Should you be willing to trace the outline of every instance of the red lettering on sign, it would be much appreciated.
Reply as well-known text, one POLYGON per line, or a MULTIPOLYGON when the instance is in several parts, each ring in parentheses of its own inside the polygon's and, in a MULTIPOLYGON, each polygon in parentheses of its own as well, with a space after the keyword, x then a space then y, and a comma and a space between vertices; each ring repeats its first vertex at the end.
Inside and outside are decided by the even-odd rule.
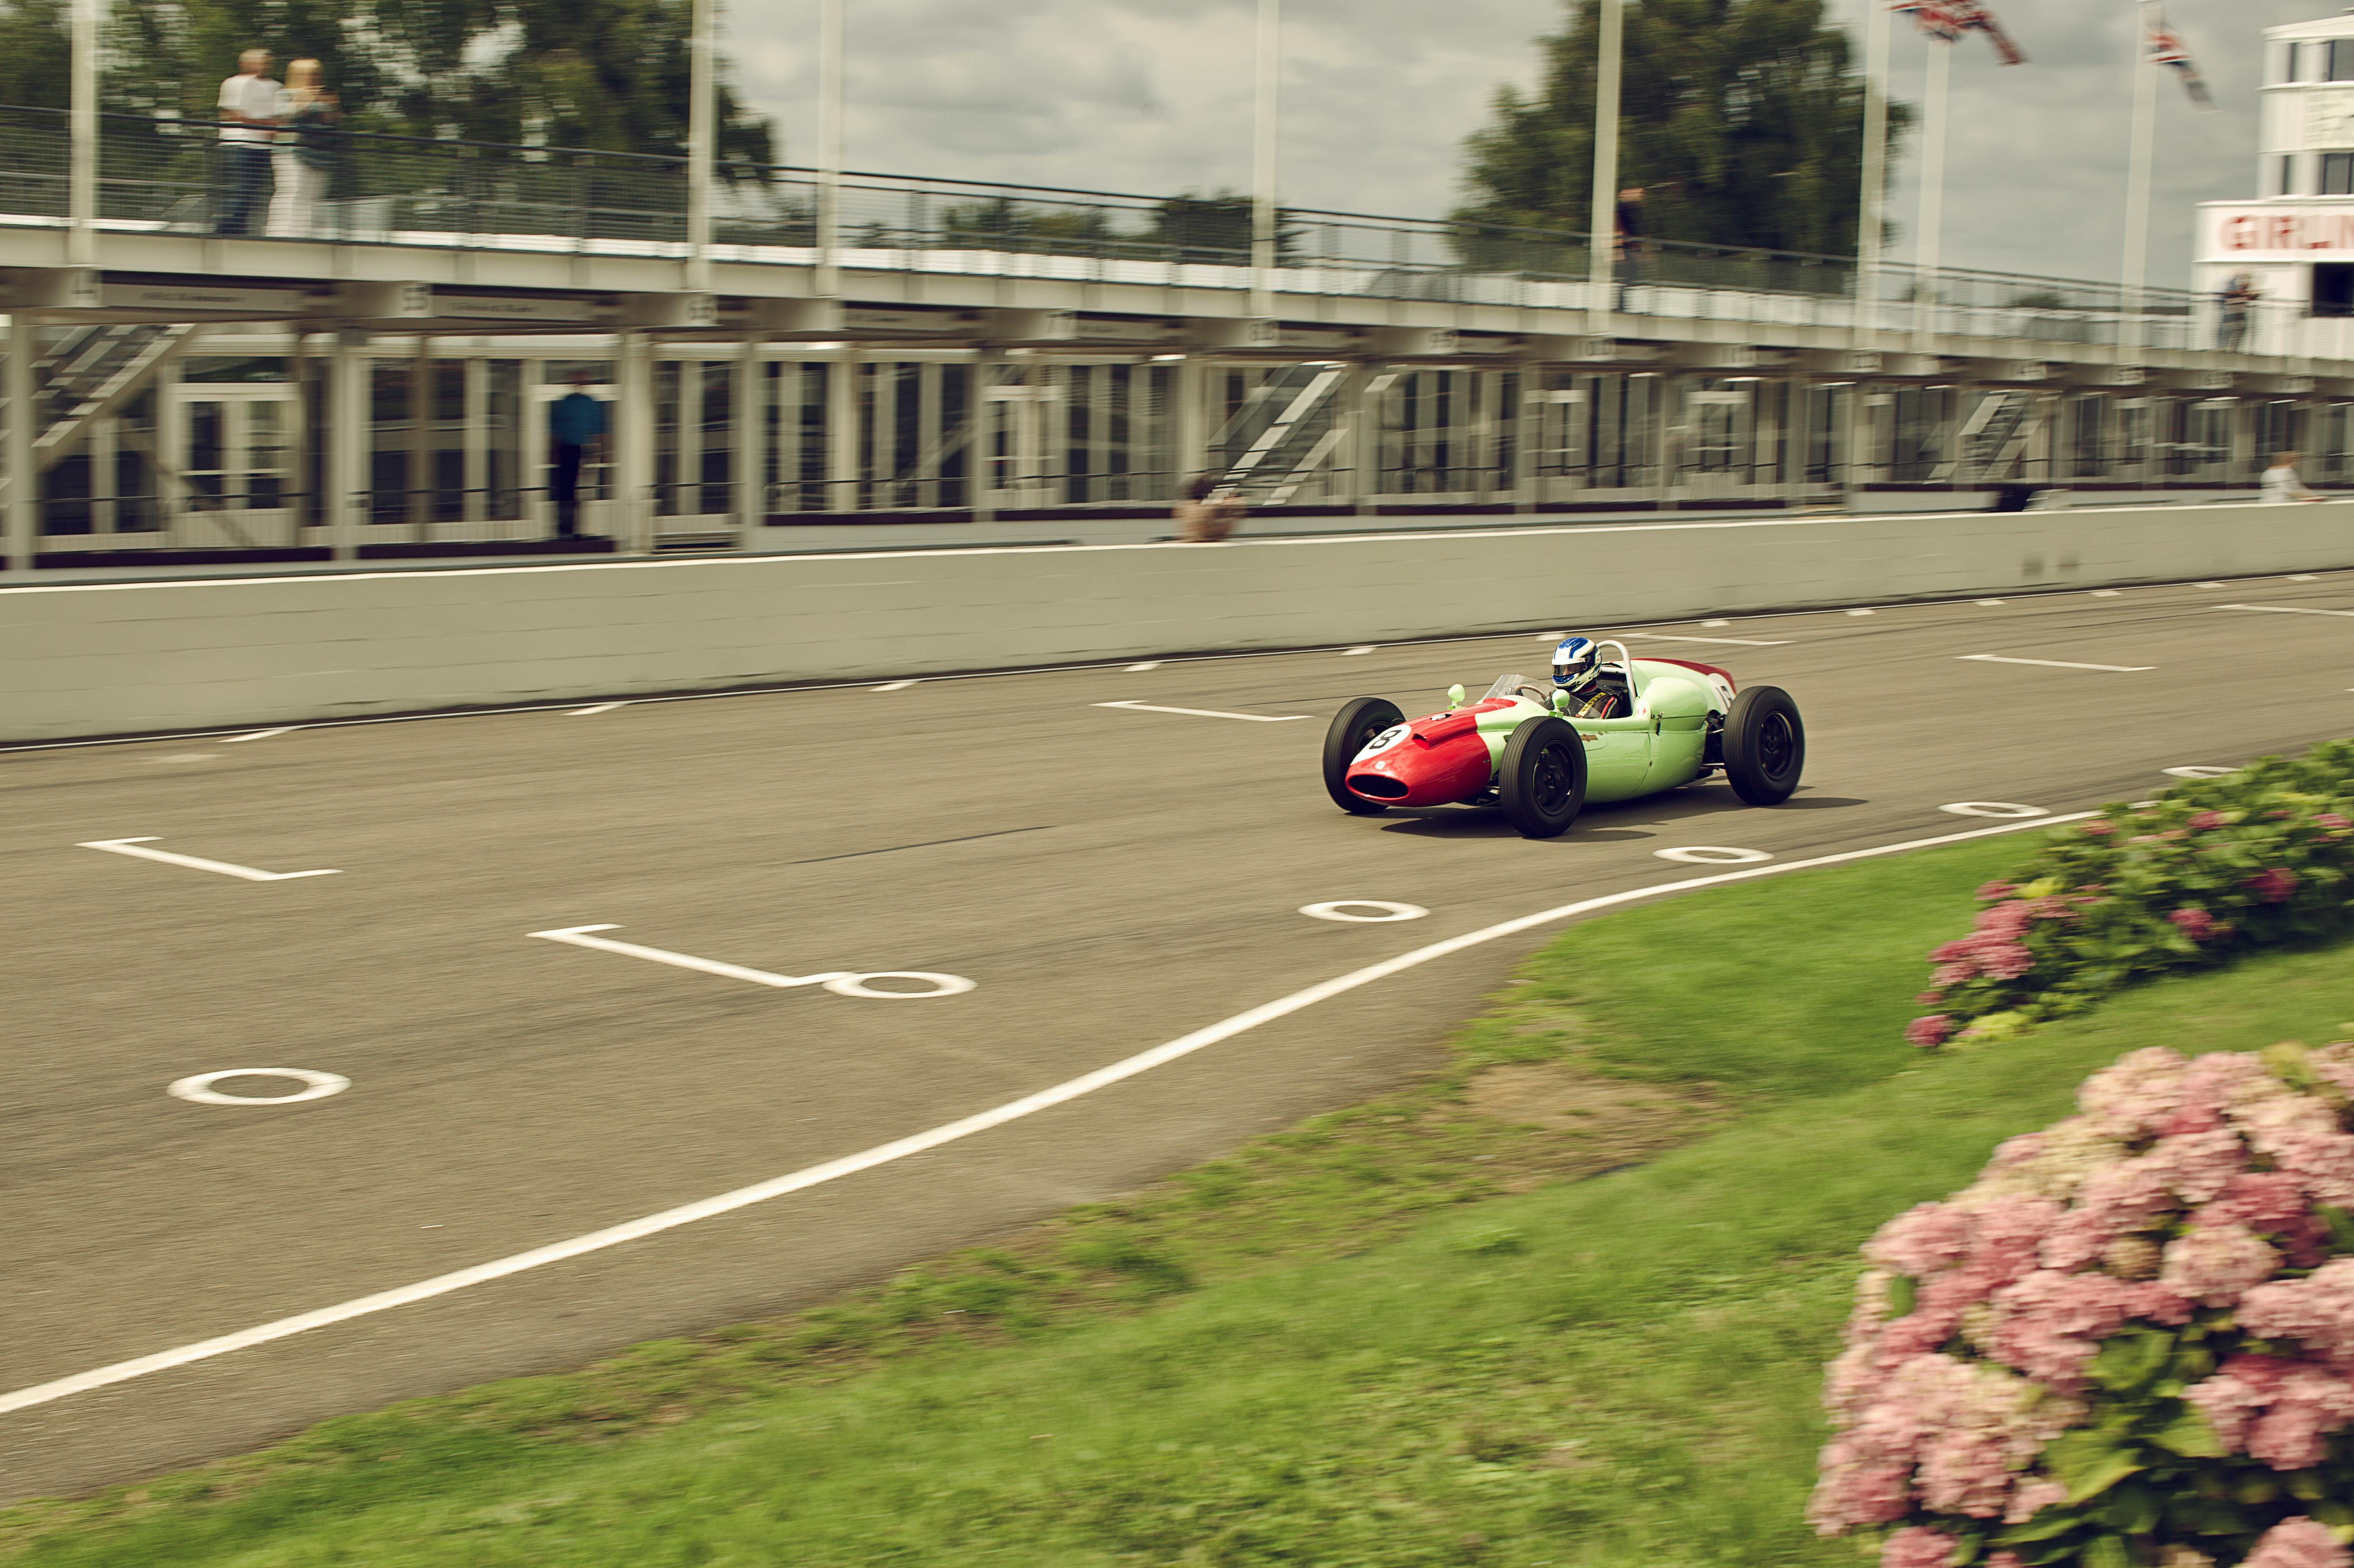
POLYGON ((2253 240, 2252 231, 2256 221, 2250 215, 2241 214, 2225 218, 2222 225, 2222 244, 2227 249, 2244 250, 2253 248, 2253 240))
POLYGON ((2285 213, 2274 215, 2271 227, 2270 248, 2277 249, 2294 249, 2301 226, 2299 215, 2285 213))

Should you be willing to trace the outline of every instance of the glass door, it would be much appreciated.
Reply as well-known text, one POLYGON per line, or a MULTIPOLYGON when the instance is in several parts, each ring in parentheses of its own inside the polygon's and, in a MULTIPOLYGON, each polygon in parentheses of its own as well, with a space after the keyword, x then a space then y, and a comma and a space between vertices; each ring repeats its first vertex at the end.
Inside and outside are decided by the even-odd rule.
POLYGON ((299 411, 292 384, 270 383, 248 385, 204 385, 187 389, 178 400, 179 505, 174 509, 170 544, 186 547, 272 548, 294 545, 297 527, 292 461, 299 411))
POLYGON ((992 507, 998 510, 1050 506, 1057 502, 1061 466, 1055 437, 1063 426, 1063 389, 1050 380, 1038 385, 1013 384, 988 387, 984 392, 983 480, 992 507))

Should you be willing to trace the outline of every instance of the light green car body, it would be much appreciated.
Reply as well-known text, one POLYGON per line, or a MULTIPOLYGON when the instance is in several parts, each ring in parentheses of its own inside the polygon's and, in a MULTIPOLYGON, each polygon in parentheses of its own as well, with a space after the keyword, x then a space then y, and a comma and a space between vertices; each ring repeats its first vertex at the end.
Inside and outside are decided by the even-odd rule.
MULTIPOLYGON (((1498 766, 1513 730, 1532 718, 1552 715, 1568 721, 1584 737, 1587 765, 1586 802, 1610 803, 1681 787, 1702 777, 1712 766, 1704 761, 1712 714, 1721 719, 1733 705, 1732 684, 1684 664, 1633 658, 1628 662, 1636 711, 1626 718, 1600 719, 1571 716, 1552 705, 1556 694, 1536 682, 1525 682, 1510 694, 1500 689, 1515 677, 1505 677, 1490 688, 1491 695, 1511 697, 1511 705, 1477 715, 1479 735, 1489 749, 1491 770, 1498 766)), ((1450 690, 1450 712, 1467 705, 1462 687, 1450 690)))

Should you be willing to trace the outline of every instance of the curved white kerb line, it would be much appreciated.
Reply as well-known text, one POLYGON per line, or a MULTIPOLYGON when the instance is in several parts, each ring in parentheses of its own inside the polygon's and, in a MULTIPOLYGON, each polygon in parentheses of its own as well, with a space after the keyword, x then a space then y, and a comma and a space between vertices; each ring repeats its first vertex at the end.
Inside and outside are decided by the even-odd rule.
POLYGON ((1939 810, 1956 815, 2012 820, 2041 819, 2050 815, 2044 808, 2016 803, 1984 801, 1966 801, 1942 805, 1939 810))
POLYGON ((2196 780, 2226 777, 2237 772, 2238 768, 2212 766, 2183 766, 2168 768, 2161 770, 2165 775, 2179 779, 2196 780))
POLYGON ((850 1176, 955 1142, 1079 1098, 1356 989, 1463 950, 1592 912, 1670 894, 1772 876, 2091 818, 2100 813, 2080 811, 1664 884, 1590 898, 1475 930, 1311 986, 1035 1094, 915 1135, 756 1184, 576 1237, 402 1287, 0 1395, 0 1414, 419 1302, 650 1236, 850 1176))

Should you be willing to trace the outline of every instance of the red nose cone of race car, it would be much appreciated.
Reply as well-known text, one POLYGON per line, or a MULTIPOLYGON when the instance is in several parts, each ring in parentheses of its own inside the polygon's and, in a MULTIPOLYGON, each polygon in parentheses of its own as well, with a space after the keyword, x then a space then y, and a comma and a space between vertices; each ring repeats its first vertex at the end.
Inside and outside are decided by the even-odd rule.
POLYGON ((1493 773, 1489 748, 1478 733, 1475 716, 1467 711, 1413 722, 1410 736, 1383 751, 1353 763, 1346 778, 1349 789, 1366 799, 1388 805, 1413 807, 1446 804, 1466 800, 1486 789, 1493 773))

